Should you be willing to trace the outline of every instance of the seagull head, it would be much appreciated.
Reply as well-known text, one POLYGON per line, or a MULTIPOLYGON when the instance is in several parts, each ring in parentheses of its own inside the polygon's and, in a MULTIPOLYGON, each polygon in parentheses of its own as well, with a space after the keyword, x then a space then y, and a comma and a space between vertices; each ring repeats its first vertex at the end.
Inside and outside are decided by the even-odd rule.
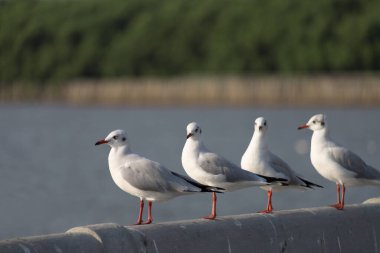
POLYGON ((319 114, 312 116, 307 123, 298 127, 299 131, 301 129, 308 128, 313 131, 321 130, 326 128, 327 126, 326 118, 328 118, 323 114, 319 114))
POLYGON ((199 139, 200 135, 201 135, 202 131, 199 125, 195 122, 192 122, 188 124, 186 130, 187 130, 186 135, 187 133, 186 138, 188 139, 190 138, 195 139, 199 139))
POLYGON ((127 144, 127 135, 125 131, 123 130, 115 130, 108 134, 108 136, 104 139, 100 140, 95 143, 95 145, 107 144, 111 146, 112 147, 118 147, 123 146, 127 144))
POLYGON ((254 125, 255 132, 261 133, 265 133, 267 131, 268 127, 268 125, 266 119, 262 117, 260 117, 255 120, 254 125))

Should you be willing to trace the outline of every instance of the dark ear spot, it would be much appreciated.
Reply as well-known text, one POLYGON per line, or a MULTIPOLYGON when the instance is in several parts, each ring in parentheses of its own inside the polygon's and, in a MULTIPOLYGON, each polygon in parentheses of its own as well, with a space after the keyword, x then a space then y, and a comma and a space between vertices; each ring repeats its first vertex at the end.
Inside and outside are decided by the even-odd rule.
POLYGON ((124 137, 123 136, 122 141, 126 141, 126 138, 124 137))
POLYGON ((321 121, 321 125, 324 126, 325 125, 324 121, 321 121))
POLYGON ((200 129, 199 131, 201 135, 202 131, 202 130, 200 129))

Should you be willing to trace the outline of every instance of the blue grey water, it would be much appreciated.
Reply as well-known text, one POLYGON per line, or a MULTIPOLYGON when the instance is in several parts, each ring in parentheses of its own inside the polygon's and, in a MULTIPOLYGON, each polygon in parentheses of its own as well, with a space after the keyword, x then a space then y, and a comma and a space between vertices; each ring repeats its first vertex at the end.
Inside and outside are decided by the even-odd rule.
MULTIPOLYGON (((138 199, 123 192, 112 181, 107 164, 108 146, 94 146, 95 141, 104 137, 112 130, 121 128, 127 130, 130 142, 134 151, 159 162, 176 172, 185 173, 181 165, 181 153, 185 140, 185 126, 192 121, 197 121, 203 128, 204 141, 210 149, 239 164, 241 156, 248 144, 252 135, 254 119, 259 116, 265 116, 269 122, 268 138, 271 149, 290 164, 294 169, 308 179, 326 187, 322 189, 303 191, 292 190, 274 193, 274 208, 277 210, 323 206, 334 203, 336 198, 334 183, 325 180, 313 169, 307 152, 311 134, 309 130, 297 131, 297 126, 305 122, 314 114, 322 112, 328 115, 332 138, 354 151, 374 167, 380 168, 380 156, 377 147, 380 143, 379 127, 380 123, 380 109, 341 109, 311 108, 307 109, 283 108, 153 108, 119 107, 115 108, 26 105, 2 105, 0 108, 0 239, 58 232, 63 232, 72 227, 97 223, 113 222, 125 225, 134 223, 137 217, 138 207, 138 199)), ((152 205, 155 222, 197 218, 208 214, 210 210, 211 194, 195 194, 152 205)), ((255 212, 266 207, 266 193, 257 187, 219 195, 218 202, 218 215, 229 215, 255 212)), ((358 203, 380 195, 380 188, 368 187, 347 189, 347 203, 358 203)))

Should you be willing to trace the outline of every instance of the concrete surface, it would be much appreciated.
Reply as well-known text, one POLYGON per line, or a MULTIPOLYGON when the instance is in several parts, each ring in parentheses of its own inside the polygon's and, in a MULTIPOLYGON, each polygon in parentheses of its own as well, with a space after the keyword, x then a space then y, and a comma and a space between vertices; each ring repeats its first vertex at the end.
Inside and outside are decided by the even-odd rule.
POLYGON ((254 252, 342 252, 346 253, 355 252, 380 252, 380 201, 375 201, 370 204, 361 204, 348 206, 342 211, 328 207, 301 209, 275 212, 274 214, 249 214, 221 217, 214 221, 200 219, 194 220, 170 222, 138 226, 123 226, 115 224, 100 224, 74 228, 61 234, 22 238, 0 241, 0 253, 43 253, 47 252, 68 253, 85 253, 160 252, 254 252))

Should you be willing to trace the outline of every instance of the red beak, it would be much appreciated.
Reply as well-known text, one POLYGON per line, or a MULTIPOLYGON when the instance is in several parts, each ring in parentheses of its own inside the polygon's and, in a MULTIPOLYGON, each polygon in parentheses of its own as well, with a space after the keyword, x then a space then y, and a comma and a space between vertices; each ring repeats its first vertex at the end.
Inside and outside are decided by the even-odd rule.
POLYGON ((308 128, 310 127, 306 124, 302 125, 297 128, 299 130, 307 128, 308 128))
POLYGON ((187 140, 189 138, 194 135, 191 133, 189 133, 186 137, 187 140))
POLYGON ((95 145, 107 144, 109 142, 107 141, 103 139, 104 140, 100 140, 95 143, 95 145))

